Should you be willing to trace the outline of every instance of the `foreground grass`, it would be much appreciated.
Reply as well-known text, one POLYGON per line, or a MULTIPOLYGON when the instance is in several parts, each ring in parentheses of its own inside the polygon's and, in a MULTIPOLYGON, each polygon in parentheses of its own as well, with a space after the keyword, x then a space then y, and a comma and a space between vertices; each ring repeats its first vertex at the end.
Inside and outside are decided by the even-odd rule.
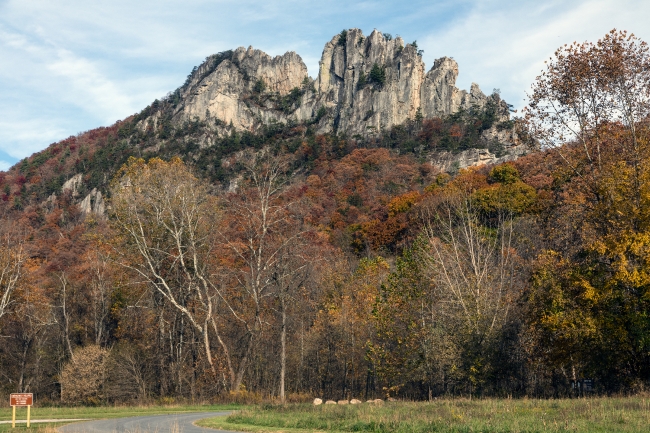
POLYGON ((382 407, 367 404, 351 406, 327 406, 297 405, 249 407, 226 418, 213 418, 200 421, 198 425, 208 427, 250 432, 371 432, 375 433, 466 432, 501 433, 510 432, 590 432, 650 432, 650 399, 637 397, 633 398, 606 398, 559 400, 445 400, 428 403, 388 403, 382 407))
MULTIPOLYGON (((31 419, 99 419, 118 418, 145 415, 168 414, 215 411, 234 410, 242 407, 238 405, 181 405, 153 406, 135 406, 131 407, 125 406, 83 407, 33 407, 31 413, 31 419)), ((25 424, 17 424, 15 431, 20 431, 24 433, 54 433, 56 428, 65 423, 49 423, 47 424, 32 424, 31 428, 27 429, 25 424)), ((0 411, 0 421, 11 420, 11 407, 2 407, 0 411)), ((25 408, 17 408, 16 420, 25 420, 27 412, 25 408)), ((0 424, 0 433, 12 431, 11 424, 0 424)))

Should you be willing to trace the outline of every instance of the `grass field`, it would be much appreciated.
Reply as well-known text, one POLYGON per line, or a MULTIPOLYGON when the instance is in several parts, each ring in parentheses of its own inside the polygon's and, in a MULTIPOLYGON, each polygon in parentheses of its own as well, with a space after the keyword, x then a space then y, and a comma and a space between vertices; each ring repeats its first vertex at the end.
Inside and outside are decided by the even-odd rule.
POLYGON ((199 425, 209 427, 248 432, 371 432, 381 433, 462 432, 504 433, 509 432, 576 432, 580 433, 617 432, 650 432, 650 399, 639 397, 626 398, 604 398, 561 400, 533 400, 529 399, 513 400, 444 400, 427 403, 387 403, 383 407, 366 404, 351 406, 322 406, 300 405, 248 407, 226 418, 216 418, 199 421, 199 425))
MULTIPOLYGON (((149 415, 173 413, 183 413, 205 411, 233 410, 242 407, 237 405, 183 405, 153 406, 137 406, 133 407, 121 406, 91 407, 32 407, 31 416, 32 420, 37 419, 76 419, 80 418, 97 419, 117 418, 144 415, 149 415)), ((27 429, 25 424, 18 424, 13 431, 28 433, 55 433, 53 428, 62 424, 55 423, 49 424, 32 424, 31 428, 27 429)), ((11 407, 2 407, 0 411, 0 421, 11 420, 11 407)), ((17 420, 26 420, 26 408, 17 408, 17 420)), ((12 431, 11 424, 0 424, 0 433, 12 431)))

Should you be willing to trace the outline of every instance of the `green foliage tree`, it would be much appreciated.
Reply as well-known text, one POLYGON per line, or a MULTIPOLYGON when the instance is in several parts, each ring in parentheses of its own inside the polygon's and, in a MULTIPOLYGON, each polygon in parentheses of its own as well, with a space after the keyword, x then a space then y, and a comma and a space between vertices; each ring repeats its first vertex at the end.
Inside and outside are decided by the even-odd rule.
POLYGON ((254 93, 259 94, 263 93, 266 89, 266 84, 262 78, 259 78, 255 83, 253 87, 253 91, 254 93))
POLYGON ((340 46, 345 46, 347 42, 348 31, 344 29, 345 30, 342 30, 337 41, 337 44, 340 46))
POLYGON ((368 81, 375 84, 380 88, 384 86, 386 82, 386 72, 385 67, 381 67, 376 63, 374 63, 369 74, 368 81))
POLYGON ((368 78, 365 74, 363 70, 362 70, 359 75, 359 78, 357 82, 357 90, 360 90, 364 88, 368 82, 368 78))
POLYGON ((538 338, 538 348, 548 345, 549 351, 540 351, 547 363, 560 370, 571 372, 569 380, 592 375, 610 389, 650 379, 648 333, 650 329, 650 306, 646 296, 649 279, 647 264, 650 258, 646 252, 650 243, 650 165, 650 144, 646 119, 650 112, 650 54, 646 43, 627 33, 613 30, 596 43, 573 44, 559 49, 535 84, 526 118, 532 135, 542 146, 551 150, 560 160, 554 174, 557 178, 556 191, 570 190, 570 199, 559 194, 552 207, 552 225, 566 227, 573 235, 561 234, 549 227, 546 251, 540 256, 529 300, 531 308, 531 333, 538 338))

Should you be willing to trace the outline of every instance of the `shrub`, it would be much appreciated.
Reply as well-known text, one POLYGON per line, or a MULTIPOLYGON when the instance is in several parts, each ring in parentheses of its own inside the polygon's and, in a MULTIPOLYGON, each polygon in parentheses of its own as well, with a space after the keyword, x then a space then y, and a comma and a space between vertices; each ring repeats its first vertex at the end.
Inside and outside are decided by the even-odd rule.
POLYGON ((357 90, 359 90, 363 88, 367 83, 367 77, 363 71, 361 71, 357 84, 357 90))
POLYGON ((369 75, 369 81, 378 85, 380 88, 384 86, 386 82, 386 72, 384 67, 380 67, 377 63, 374 63, 369 75))
POLYGON ((92 405, 97 405, 104 399, 103 387, 109 351, 96 345, 92 345, 76 349, 71 360, 64 367, 60 377, 61 391, 61 400, 65 403, 92 405))
POLYGON ((263 93, 266 89, 266 85, 264 81, 260 77, 255 83, 253 88, 253 92, 257 94, 263 93))
POLYGON ((315 121, 317 122, 327 115, 327 109, 323 106, 321 106, 318 110, 316 114, 316 118, 315 121))
POLYGON ((286 113, 290 113, 295 105, 300 105, 300 100, 303 95, 305 91, 299 88, 295 87, 290 91, 290 93, 281 98, 278 102, 278 109, 286 113))
POLYGON ((338 45, 343 46, 345 46, 346 45, 348 32, 347 30, 342 30, 340 34, 339 33, 338 45))

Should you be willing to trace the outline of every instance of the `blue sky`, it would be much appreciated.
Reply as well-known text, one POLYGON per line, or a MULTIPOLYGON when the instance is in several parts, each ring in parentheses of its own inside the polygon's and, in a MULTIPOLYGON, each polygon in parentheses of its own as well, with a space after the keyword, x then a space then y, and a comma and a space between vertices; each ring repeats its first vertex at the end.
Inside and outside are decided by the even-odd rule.
POLYGON ((437 57, 450 56, 458 60, 460 72, 458 86, 466 89, 476 81, 487 94, 498 87, 503 98, 519 109, 525 105, 525 93, 547 59, 560 45, 575 41, 596 40, 614 27, 630 31, 650 42, 650 0, 505 1, 487 0, 372 1, 250 0, 64 0, 0 0, 0 169, 5 169, 19 160, 59 140, 96 127, 109 125, 138 111, 183 83, 188 73, 208 55, 240 46, 253 46, 273 55, 295 50, 302 57, 314 78, 324 43, 344 28, 361 28, 367 35, 374 29, 401 36, 408 42, 418 40, 428 70, 437 57))

